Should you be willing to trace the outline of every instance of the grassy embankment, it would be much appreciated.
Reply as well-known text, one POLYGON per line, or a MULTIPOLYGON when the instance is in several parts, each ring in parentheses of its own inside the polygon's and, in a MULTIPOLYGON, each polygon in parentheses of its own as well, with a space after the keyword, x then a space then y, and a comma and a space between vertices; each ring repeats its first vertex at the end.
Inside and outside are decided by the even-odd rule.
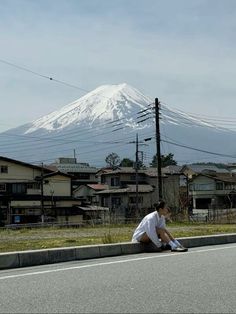
MULTIPOLYGON (((131 240, 132 234, 137 224, 130 224, 128 225, 100 226, 92 227, 70 228, 46 227, 48 228, 20 229, 16 230, 4 229, 0 229, 0 252, 6 252, 36 249, 55 248, 60 247, 77 246, 97 244, 110 243, 127 242, 131 240)), ((169 223, 168 228, 176 238, 184 237, 226 233, 236 233, 236 224, 211 224, 189 223, 169 223)))

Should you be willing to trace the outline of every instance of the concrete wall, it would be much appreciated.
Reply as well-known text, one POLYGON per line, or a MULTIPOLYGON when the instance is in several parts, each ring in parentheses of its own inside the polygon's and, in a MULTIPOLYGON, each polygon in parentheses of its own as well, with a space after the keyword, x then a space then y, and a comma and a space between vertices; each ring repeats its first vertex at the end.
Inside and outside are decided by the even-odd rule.
MULTIPOLYGON (((106 244, 75 247, 68 247, 53 249, 36 250, 16 252, 4 253, 0 253, 0 269, 5 269, 23 267, 55 263, 70 261, 75 260, 80 260, 113 256, 142 253, 145 252, 156 252, 156 248, 152 243, 147 245, 139 243, 134 243, 128 242, 126 243, 106 244)), ((215 235, 195 237, 179 238, 178 240, 185 246, 189 248, 196 247, 232 243, 236 243, 236 234, 222 234, 220 235, 215 235)), ((189 254, 187 253, 177 253, 180 254, 189 254)))
POLYGON ((65 176, 59 175, 54 175, 56 176, 49 177, 45 180, 48 180, 48 183, 45 183, 43 187, 45 196, 71 196, 71 178, 65 176))

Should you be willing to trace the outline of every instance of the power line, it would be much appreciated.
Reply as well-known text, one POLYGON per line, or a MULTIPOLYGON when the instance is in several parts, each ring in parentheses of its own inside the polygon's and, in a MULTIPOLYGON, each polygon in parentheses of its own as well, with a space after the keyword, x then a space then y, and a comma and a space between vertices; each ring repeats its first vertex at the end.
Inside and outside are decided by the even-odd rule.
MULTIPOLYGON (((113 141, 98 141, 94 142, 89 139, 85 141, 78 138, 78 132, 77 130, 68 132, 63 135, 54 136, 49 138, 45 137, 39 137, 27 135, 19 135, 10 133, 6 134, 0 134, 0 136, 4 136, 4 135, 13 137, 18 137, 23 138, 23 141, 16 140, 18 142, 14 144, 14 148, 20 144, 21 148, 22 149, 8 150, 1 154, 7 154, 18 153, 26 150, 26 146, 22 147, 22 143, 26 145, 30 144, 32 150, 32 142, 29 142, 31 138, 36 142, 40 142, 35 149, 38 148, 51 148, 59 146, 63 143, 67 145, 68 144, 75 143, 79 143, 81 149, 81 143, 90 143, 90 144, 86 146, 90 146, 96 143, 100 143, 102 144, 106 143, 113 144, 119 143, 119 140, 115 142, 113 141), (54 143, 55 141, 59 143, 46 145, 45 144, 44 142, 52 142, 54 143), (76 135, 76 140, 71 140, 71 136, 73 133, 75 137, 76 135), (69 135, 70 141, 66 140, 65 140, 69 135), (60 137, 60 139, 56 138, 60 137), (61 138, 65 138, 64 140, 61 138)), ((110 121, 102 124, 103 128, 99 127, 99 132, 91 137, 93 138, 97 136, 106 135, 107 135, 107 131, 102 133, 100 131, 108 128, 112 128, 118 126, 116 125, 121 125, 124 123, 118 123, 115 125, 110 125, 110 121)), ((90 128, 79 133, 80 136, 84 134, 88 135, 89 132, 94 132, 94 128, 90 128)), ((10 144, 8 140, 8 143, 1 146, 1 148, 2 152, 5 147, 10 146, 10 148, 13 144, 14 143, 10 144)), ((115 121, 122 121, 122 119, 118 119, 115 121)), ((115 129, 112 131, 116 131, 119 129, 115 129)), ((132 113, 131 117, 135 116, 132 113)), ((129 126, 126 126, 122 128, 126 128, 129 126)), ((26 157, 30 154, 31 156, 30 152, 26 157)))
MULTIPOLYGON (((109 143, 109 146, 104 146, 101 148, 96 148, 95 150, 89 151, 83 151, 78 154, 80 155, 85 155, 92 152, 97 152, 113 146, 118 147, 122 146, 127 144, 127 142, 129 139, 133 139, 133 135, 130 135, 130 136, 119 139, 115 142, 114 141, 109 143)), ((34 161, 30 161, 33 163, 39 163, 43 161, 44 162, 46 161, 56 159, 54 158, 50 158, 50 159, 34 161)), ((143 136, 150 136, 150 131, 147 133, 143 133, 143 136)), ((69 149, 61 150, 60 149, 60 153, 64 151, 71 151, 71 149, 67 148, 69 149)), ((94 147, 94 144, 91 144, 87 146, 87 149, 88 148, 92 146, 94 147)), ((28 155, 30 154, 24 156, 25 158, 32 155, 33 154, 28 155)), ((81 145, 79 149, 81 150, 81 145)), ((85 148, 86 148, 86 147, 82 147, 85 148)), ((57 153, 58 155, 58 150, 57 153)))
POLYGON ((204 123, 208 123, 213 125, 215 124, 212 124, 212 121, 215 122, 222 124, 221 122, 225 122, 223 123, 226 124, 236 123, 236 118, 228 117, 216 116, 200 114, 196 114, 188 112, 175 108, 170 109, 170 105, 169 107, 166 103, 162 102, 168 110, 165 109, 165 108, 162 110, 170 112, 173 114, 179 116, 177 117, 184 115, 188 118, 192 118, 202 122, 204 123), (173 111, 173 109, 177 111, 178 112, 173 111))
POLYGON ((173 145, 189 149, 196 151, 202 152, 205 153, 214 155, 224 157, 236 158, 236 156, 224 154, 219 153, 215 152, 212 152, 205 150, 200 149, 185 145, 181 145, 170 141, 162 140, 162 142, 168 143, 173 145))
MULTIPOLYGON (((63 138, 67 138, 69 136, 71 139, 71 135, 75 135, 78 140, 78 136, 81 136, 85 134, 87 135, 91 132, 92 133, 94 132, 94 128, 96 128, 96 125, 92 126, 88 128, 83 128, 83 130, 78 133, 77 129, 60 134, 49 137, 45 137, 41 136, 41 137, 29 135, 20 135, 12 133, 4 133, 0 134, 0 137, 13 137, 22 138, 26 140, 22 141, 17 140, 17 143, 14 145, 20 145, 27 142, 31 139, 33 139, 37 141, 41 141, 52 142, 57 141, 60 143, 64 143, 63 138)), ((98 128, 99 126, 99 132, 95 135, 92 137, 102 135, 107 133, 99 133, 102 129, 103 130, 111 128, 114 128, 125 123, 127 118, 134 118, 134 113, 123 118, 112 121, 102 123, 97 125, 98 128), (119 122, 121 123, 116 123, 119 122)), ((12 145, 7 139, 7 144, 2 143, 7 146, 12 145)), ((133 121, 133 123, 139 123, 134 121, 133 121)), ((116 131, 116 129, 113 130, 116 131)))
POLYGON ((2 59, 0 59, 0 62, 16 68, 23 71, 28 72, 37 76, 47 79, 51 81, 54 81, 61 84, 74 88, 78 89, 87 93, 89 91, 75 85, 62 81, 53 78, 53 77, 41 74, 35 71, 33 71, 25 67, 6 61, 2 59))
MULTIPOLYGON (((52 81, 54 81, 58 83, 62 84, 66 86, 80 90, 87 93, 90 93, 91 91, 85 89, 79 86, 54 78, 52 76, 44 75, 42 74, 25 67, 17 65, 17 64, 7 61, 3 59, 0 59, 0 62, 7 65, 14 67, 18 69, 32 74, 49 80, 52 81)), ((110 98, 106 96, 102 95, 99 95, 99 96, 110 100, 110 98)))
MULTIPOLYGON (((44 75, 35 71, 30 70, 30 69, 7 61, 0 58, 0 62, 16 68, 30 73, 49 80, 74 88, 78 89, 87 93, 89 91, 80 87, 54 78, 50 76, 44 75)), ((191 122, 189 122, 189 117, 198 119, 204 117, 204 115, 192 114, 191 113, 187 114, 187 113, 178 109, 179 113, 173 112, 172 110, 172 116, 176 116, 180 117, 184 121, 186 121, 185 124, 191 125, 191 122), (184 118, 183 114, 189 116, 184 118), (180 113, 183 115, 181 117, 180 113)), ((202 152, 219 156, 235 158, 234 156, 223 154, 210 152, 208 151, 199 149, 184 145, 182 145, 168 141, 162 140, 164 142, 174 145, 202 152)), ((204 119, 200 119, 200 122, 210 124, 213 126, 217 126, 209 122, 208 120, 213 121, 224 122, 229 124, 234 123, 234 120, 230 119, 230 122, 226 117, 223 119, 215 119, 211 118, 204 119)), ((138 119, 145 116, 149 114, 148 111, 153 108, 146 108, 146 109, 139 111, 138 114, 142 113, 147 112, 147 114, 141 115, 138 119)), ((49 141, 57 141, 56 137, 61 136, 59 135, 49 139, 37 138, 38 141, 44 140, 49 141)), ((152 117, 147 118, 137 122, 140 123, 146 121, 152 117)), ((113 132, 117 131, 121 129, 126 128, 126 125, 124 127, 112 130, 113 132)), ((65 144, 70 144, 76 141, 70 141, 65 144)), ((107 123, 111 124, 115 123, 115 121, 107 122, 107 123)), ((166 119, 170 118, 163 115, 164 118, 166 119)), ((110 98, 100 95, 101 96, 109 99, 110 98)), ((120 122, 119 124, 115 126, 122 125, 120 122)), ((60 143, 63 143, 60 138, 60 143)), ((66 136, 70 134, 69 131, 66 136)), ((153 105, 152 103, 147 106, 153 105)), ((118 122, 120 119, 115 120, 118 122)), ((56 146, 61 144, 55 144, 56 146)), ((163 101, 162 103, 166 105, 163 101)), ((161 110, 166 110, 162 108, 161 110)), ((89 132, 89 130, 86 131, 89 132)), ((52 145, 49 146, 52 147, 52 145)), ((113 144, 115 143, 110 143, 113 144)))

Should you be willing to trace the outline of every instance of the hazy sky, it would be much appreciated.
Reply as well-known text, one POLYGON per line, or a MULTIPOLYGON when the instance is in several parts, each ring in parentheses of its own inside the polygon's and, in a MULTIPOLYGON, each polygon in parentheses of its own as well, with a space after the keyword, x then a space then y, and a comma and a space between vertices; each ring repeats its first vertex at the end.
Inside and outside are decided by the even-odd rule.
MULTIPOLYGON (((164 0, 74 0, 0 0, 0 59, 29 69, 34 72, 72 84, 89 91, 103 84, 116 84, 125 82, 135 87, 148 96, 153 98, 157 97, 172 108, 177 108, 187 112, 210 116, 236 118, 236 43, 235 39, 236 29, 236 0, 164 0)), ((0 123, 0 131, 27 123, 53 111, 81 97, 84 92, 23 71, 0 62, 0 106, 1 110, 0 123)))

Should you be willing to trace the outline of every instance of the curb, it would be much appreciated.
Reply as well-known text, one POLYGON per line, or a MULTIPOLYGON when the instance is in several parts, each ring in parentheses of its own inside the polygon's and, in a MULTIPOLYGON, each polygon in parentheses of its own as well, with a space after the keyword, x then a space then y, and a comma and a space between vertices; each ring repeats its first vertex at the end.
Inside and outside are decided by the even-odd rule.
MULTIPOLYGON (((47 249, 39 250, 21 251, 4 253, 0 253, 0 270, 5 269, 24 267, 56 263, 69 261, 89 259, 123 255, 134 254, 146 252, 155 252, 156 248, 154 244, 151 243, 146 245, 140 243, 124 242, 125 243, 108 244, 94 245, 75 247, 70 247, 47 249)), ((194 247, 232 243, 236 243, 236 233, 231 234, 208 235, 208 236, 177 238, 184 246, 189 248, 194 247)))

